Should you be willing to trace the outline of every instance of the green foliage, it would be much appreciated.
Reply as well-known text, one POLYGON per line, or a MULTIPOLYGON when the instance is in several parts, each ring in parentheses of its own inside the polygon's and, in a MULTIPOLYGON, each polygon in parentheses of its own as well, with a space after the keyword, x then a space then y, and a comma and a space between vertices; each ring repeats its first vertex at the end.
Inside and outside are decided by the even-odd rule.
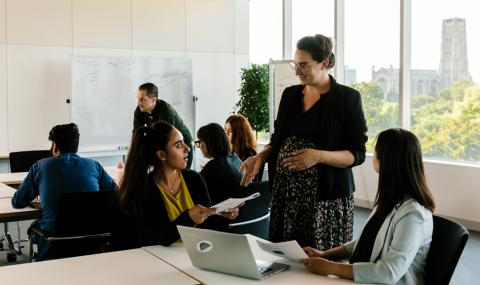
POLYGON ((351 87, 359 91, 362 96, 364 113, 367 123, 368 130, 367 134, 369 138, 367 145, 367 151, 373 151, 376 135, 383 130, 389 128, 398 126, 399 122, 399 110, 398 103, 385 102, 383 92, 379 86, 374 82, 367 83, 363 82, 361 83, 353 84, 351 87))
POLYGON ((451 86, 440 91, 438 97, 433 100, 421 105, 417 105, 415 109, 412 109, 412 130, 419 138, 421 142, 424 155, 428 157, 475 162, 480 162, 480 87, 471 82, 465 81, 459 81, 451 86))
MULTIPOLYGON (((459 81, 441 90, 435 95, 422 94, 411 97, 412 130, 418 137, 421 142, 423 153, 427 157, 474 162, 480 163, 480 86, 470 81, 459 81)), ((393 95, 389 94, 385 100, 382 90, 375 82, 354 84, 352 87, 358 90, 362 95, 365 115, 367 123, 369 140, 367 144, 367 149, 373 152, 374 140, 375 136, 384 129, 399 126, 399 108, 398 101, 391 102, 393 95)))
POLYGON ((249 121, 253 129, 257 132, 268 131, 269 127, 269 106, 268 102, 269 86, 269 70, 267 64, 252 64, 250 68, 241 68, 241 87, 239 90, 240 100, 235 104, 238 109, 238 113, 246 117, 249 121))
POLYGON ((435 101, 435 98, 428 94, 418 94, 420 95, 413 96, 411 99, 411 106, 412 110, 417 109, 423 106, 431 103, 435 101))

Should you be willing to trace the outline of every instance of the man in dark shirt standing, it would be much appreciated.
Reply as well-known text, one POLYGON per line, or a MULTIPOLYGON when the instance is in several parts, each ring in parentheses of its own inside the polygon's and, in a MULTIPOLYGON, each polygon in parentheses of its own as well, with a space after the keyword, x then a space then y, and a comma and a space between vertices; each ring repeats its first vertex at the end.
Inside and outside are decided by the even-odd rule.
MULTIPOLYGON (((134 124, 133 122, 134 131, 141 126, 149 126, 154 122, 161 120, 165 121, 171 124, 182 133, 185 144, 192 150, 192 136, 186 125, 184 124, 182 119, 171 105, 164 101, 158 98, 158 87, 152 83, 145 83, 138 87, 137 97, 138 101, 137 107, 134 114, 134 124)), ((193 157, 193 153, 191 150, 188 154, 188 159, 187 168, 191 167, 193 157)))
MULTIPOLYGON (((73 123, 53 127, 49 134, 49 139, 52 143, 52 157, 41 159, 33 165, 17 191, 12 198, 12 206, 15 208, 21 208, 25 207, 37 197, 40 196, 41 206, 40 218, 36 222, 38 227, 43 231, 51 233, 55 230, 55 226, 58 203, 58 200, 61 194, 73 192, 91 192, 103 190, 112 190, 116 188, 115 183, 98 162, 90 159, 80 157, 77 153, 79 142, 79 132, 78 127, 73 123)), ((38 254, 36 258, 37 261, 49 258, 49 245, 44 239, 34 236, 34 242, 38 244, 38 254)), ((88 212, 88 204, 84 210, 88 212)))

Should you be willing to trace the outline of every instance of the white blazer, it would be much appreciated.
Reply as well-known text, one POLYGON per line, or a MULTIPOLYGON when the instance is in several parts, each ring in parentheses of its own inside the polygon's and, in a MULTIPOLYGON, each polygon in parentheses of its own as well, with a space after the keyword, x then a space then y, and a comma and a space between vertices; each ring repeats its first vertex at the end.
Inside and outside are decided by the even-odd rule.
MULTIPOLYGON (((426 258, 429 250, 433 228, 433 224, 432 213, 421 205, 415 200, 410 198, 398 203, 385 220, 376 236, 370 262, 361 262, 353 264, 354 282, 365 283, 394 284, 424 284, 424 271, 426 258)), ((357 243, 356 239, 344 245, 351 257, 357 243)), ((375 208, 368 219, 369 220, 375 211, 375 208)))

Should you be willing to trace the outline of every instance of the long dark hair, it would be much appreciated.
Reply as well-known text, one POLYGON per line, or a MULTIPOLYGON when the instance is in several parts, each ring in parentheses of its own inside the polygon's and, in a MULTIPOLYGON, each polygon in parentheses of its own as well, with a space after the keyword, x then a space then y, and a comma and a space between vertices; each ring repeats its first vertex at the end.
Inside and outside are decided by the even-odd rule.
POLYGON ((153 168, 154 170, 160 167, 160 161, 156 154, 157 150, 166 150, 170 135, 174 127, 168 123, 163 121, 159 121, 154 123, 151 127, 141 127, 136 130, 133 136, 129 151, 121 184, 119 190, 119 203, 120 207, 124 212, 137 218, 142 218, 142 206, 148 190, 148 173, 153 168))
POLYGON ((226 157, 230 153, 230 149, 227 136, 226 135, 223 128, 219 124, 215 123, 211 123, 201 127, 197 132, 197 137, 204 142, 209 155, 213 158, 222 157, 226 157))
POLYGON ((390 213, 397 203, 401 201, 405 194, 413 198, 426 208, 433 212, 435 207, 435 202, 426 182, 422 157, 421 146, 416 136, 408 130, 398 128, 394 128, 383 131, 378 135, 375 148, 375 155, 379 162, 379 176, 378 189, 375 202, 377 209, 377 213, 385 217, 390 213))
POLYGON ((231 140, 232 146, 232 151, 238 155, 242 161, 244 160, 256 152, 255 150, 257 146, 257 144, 254 133, 249 122, 244 116, 240 115, 232 115, 228 117, 225 123, 229 123, 231 127, 232 131, 232 136, 231 140))

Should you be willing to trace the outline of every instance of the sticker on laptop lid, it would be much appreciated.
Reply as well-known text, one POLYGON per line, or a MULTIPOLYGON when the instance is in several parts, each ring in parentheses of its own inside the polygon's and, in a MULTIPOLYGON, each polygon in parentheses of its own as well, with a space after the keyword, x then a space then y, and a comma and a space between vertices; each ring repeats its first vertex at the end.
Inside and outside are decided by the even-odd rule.
POLYGON ((201 240, 203 241, 198 242, 196 246, 196 248, 199 252, 204 253, 206 253, 212 250, 213 248, 213 244, 209 241, 205 240, 201 240))

